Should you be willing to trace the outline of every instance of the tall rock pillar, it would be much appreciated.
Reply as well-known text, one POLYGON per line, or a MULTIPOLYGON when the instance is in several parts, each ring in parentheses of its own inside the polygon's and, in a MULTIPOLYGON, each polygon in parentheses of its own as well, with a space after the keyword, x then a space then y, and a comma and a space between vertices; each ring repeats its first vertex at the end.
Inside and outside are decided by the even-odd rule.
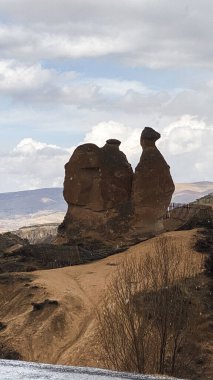
POLYGON ((162 230, 162 219, 170 203, 175 187, 170 172, 170 168, 162 155, 154 143, 160 138, 160 134, 150 127, 146 127, 142 132, 140 142, 143 150, 140 161, 135 170, 132 191, 133 217, 133 225, 139 235, 148 232, 156 234, 162 230))

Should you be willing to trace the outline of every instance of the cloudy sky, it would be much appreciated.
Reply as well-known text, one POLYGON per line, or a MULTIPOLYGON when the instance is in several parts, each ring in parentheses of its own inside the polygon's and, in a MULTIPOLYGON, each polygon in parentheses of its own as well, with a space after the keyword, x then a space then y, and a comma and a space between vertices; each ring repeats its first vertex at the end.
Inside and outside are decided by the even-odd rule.
POLYGON ((114 137, 122 141, 121 147, 134 167, 137 163, 141 153, 139 138, 142 129, 146 126, 151 126, 160 132, 162 137, 158 145, 170 166, 175 182, 187 182, 213 180, 212 170, 213 154, 212 148, 213 138, 213 50, 212 45, 213 25, 212 21, 213 7, 213 0, 44 0, 0 0, 0 192, 30 189, 63 185, 64 167, 76 145, 85 142, 94 142, 99 145, 103 145, 106 139, 114 137))

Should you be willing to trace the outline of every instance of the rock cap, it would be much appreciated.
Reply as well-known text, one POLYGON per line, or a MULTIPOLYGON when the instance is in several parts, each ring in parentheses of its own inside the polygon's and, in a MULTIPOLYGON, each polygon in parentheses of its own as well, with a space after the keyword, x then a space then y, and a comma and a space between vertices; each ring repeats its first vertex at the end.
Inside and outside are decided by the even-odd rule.
POLYGON ((118 147, 121 143, 122 142, 116 139, 109 139, 105 142, 108 144, 113 145, 118 145, 118 147))
POLYGON ((141 140, 143 139, 147 140, 156 141, 161 137, 160 133, 159 133, 152 128, 150 127, 145 127, 142 132, 141 135, 141 140))

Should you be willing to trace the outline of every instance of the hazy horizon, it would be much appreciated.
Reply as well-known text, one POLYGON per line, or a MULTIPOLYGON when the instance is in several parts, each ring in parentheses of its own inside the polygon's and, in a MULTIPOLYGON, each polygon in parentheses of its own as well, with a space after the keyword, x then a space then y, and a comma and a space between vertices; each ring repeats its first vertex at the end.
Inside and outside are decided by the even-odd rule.
MULTIPOLYGON (((61 189, 63 192, 63 184, 62 186, 58 186, 52 187, 51 186, 35 188, 28 188, 21 190, 17 190, 2 192, 0 192, 0 194, 11 193, 15 193, 35 191, 50 189, 61 189)), ((198 181, 194 182, 178 182, 174 184, 176 185, 188 185, 205 184, 213 184, 213 181, 198 181)))

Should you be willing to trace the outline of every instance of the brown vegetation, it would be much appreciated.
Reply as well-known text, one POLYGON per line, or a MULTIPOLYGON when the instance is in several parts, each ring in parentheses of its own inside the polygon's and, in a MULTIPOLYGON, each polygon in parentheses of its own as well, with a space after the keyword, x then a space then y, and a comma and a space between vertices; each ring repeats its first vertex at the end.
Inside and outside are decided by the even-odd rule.
POLYGON ((209 277, 213 278, 213 228, 208 228, 210 229, 203 229, 200 233, 195 245, 195 249, 199 252, 206 254, 207 254, 206 258, 205 259, 205 266, 206 272, 209 277))
POLYGON ((148 255, 144 258, 133 257, 126 259, 118 269, 116 274, 108 286, 102 303, 97 314, 98 321, 97 336, 98 343, 102 348, 102 361, 105 366, 116 370, 142 373, 166 373, 172 375, 181 375, 179 363, 183 373, 185 367, 189 365, 194 353, 190 353, 186 348, 193 333, 195 332, 199 317, 199 311, 197 306, 190 298, 188 282, 197 272, 200 265, 200 260, 196 260, 195 254, 184 254, 183 247, 177 245, 167 238, 159 238, 153 246, 154 254, 148 255))

